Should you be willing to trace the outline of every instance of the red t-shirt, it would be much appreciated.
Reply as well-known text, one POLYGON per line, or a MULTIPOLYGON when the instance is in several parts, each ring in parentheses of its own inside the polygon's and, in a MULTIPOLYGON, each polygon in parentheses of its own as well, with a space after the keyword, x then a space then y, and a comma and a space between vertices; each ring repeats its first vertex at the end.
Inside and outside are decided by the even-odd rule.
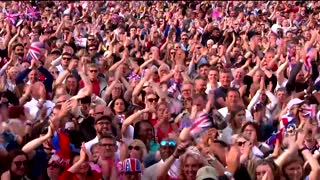
POLYGON ((169 137, 169 133, 172 133, 173 129, 172 125, 170 124, 169 128, 167 133, 162 132, 160 128, 155 131, 158 133, 156 133, 158 141, 159 143, 162 139, 167 138, 169 137))
MULTIPOLYGON (((92 87, 92 91, 96 96, 100 96, 100 84, 99 80, 94 80, 96 81, 91 81, 92 87)), ((80 82, 80 87, 83 88, 84 87, 84 83, 82 79, 80 82)))
MULTIPOLYGON (((68 171, 64 171, 59 177, 58 179, 61 180, 79 180, 76 174, 77 173, 72 173, 68 171)), ((92 171, 92 172, 91 176, 87 176, 86 179, 87 180, 100 180, 102 178, 102 174, 95 171, 92 171)))

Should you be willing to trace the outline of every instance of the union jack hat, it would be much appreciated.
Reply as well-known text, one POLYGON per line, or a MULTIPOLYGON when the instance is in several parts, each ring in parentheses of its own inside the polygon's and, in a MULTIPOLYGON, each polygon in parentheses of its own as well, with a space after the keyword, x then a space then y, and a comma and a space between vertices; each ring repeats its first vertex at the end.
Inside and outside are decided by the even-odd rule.
POLYGON ((138 159, 132 158, 129 158, 125 159, 122 163, 122 172, 135 172, 140 173, 142 172, 141 165, 140 161, 138 159))

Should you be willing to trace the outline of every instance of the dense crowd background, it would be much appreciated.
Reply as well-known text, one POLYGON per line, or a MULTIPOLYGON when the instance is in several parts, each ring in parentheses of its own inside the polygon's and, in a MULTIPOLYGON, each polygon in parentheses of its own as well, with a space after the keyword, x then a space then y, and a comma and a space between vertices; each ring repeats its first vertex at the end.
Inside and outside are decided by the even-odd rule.
POLYGON ((232 180, 320 180, 320 136, 319 132, 320 114, 318 110, 320 100, 319 45, 320 2, 316 1, 210 1, 141 1, 90 1, 72 2, 54 1, 48 2, 2 1, 0 17, 0 164, 1 180, 82 180, 86 179, 99 180, 232 180))

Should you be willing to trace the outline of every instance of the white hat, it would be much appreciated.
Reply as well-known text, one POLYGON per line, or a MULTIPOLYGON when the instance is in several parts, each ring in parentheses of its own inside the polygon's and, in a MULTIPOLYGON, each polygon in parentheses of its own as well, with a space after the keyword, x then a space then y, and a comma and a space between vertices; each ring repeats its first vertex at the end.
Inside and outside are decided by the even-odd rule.
POLYGON ((305 101, 298 98, 293 98, 295 99, 291 99, 287 105, 287 109, 290 110, 292 106, 300 104, 304 102, 305 101))

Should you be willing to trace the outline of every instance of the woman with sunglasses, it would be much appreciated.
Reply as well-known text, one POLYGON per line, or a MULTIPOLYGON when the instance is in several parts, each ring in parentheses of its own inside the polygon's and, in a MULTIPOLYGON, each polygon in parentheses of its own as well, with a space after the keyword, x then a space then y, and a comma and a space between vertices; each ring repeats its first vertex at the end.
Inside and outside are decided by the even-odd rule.
POLYGON ((10 180, 29 180, 32 178, 28 177, 29 161, 27 154, 22 151, 17 149, 10 152, 9 151, 8 157, 9 169, 1 175, 1 180, 10 180))
POLYGON ((240 163, 244 165, 247 169, 252 179, 255 175, 254 172, 254 168, 256 163, 260 158, 255 155, 252 150, 253 148, 253 144, 250 140, 250 138, 242 134, 239 134, 236 139, 236 143, 238 146, 241 154, 240 159, 240 163))
POLYGON ((143 159, 146 157, 147 153, 147 149, 145 145, 141 140, 135 139, 134 139, 130 145, 128 147, 128 154, 129 158, 133 158, 137 159, 141 162, 143 162, 143 159))

